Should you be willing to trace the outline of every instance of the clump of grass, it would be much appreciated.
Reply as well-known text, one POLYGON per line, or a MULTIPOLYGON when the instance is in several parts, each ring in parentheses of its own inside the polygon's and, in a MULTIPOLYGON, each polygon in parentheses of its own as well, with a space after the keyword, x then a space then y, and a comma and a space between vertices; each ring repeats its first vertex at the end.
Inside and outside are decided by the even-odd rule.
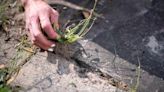
POLYGON ((93 25, 96 18, 93 17, 93 14, 96 7, 97 1, 98 0, 95 0, 94 6, 90 13, 89 17, 80 21, 76 26, 71 27, 72 25, 67 27, 65 30, 66 31, 62 31, 59 29, 54 25, 54 29, 55 28, 57 32, 60 36, 57 40, 58 42, 63 43, 71 43, 75 42, 80 39, 89 32, 89 31, 93 25))

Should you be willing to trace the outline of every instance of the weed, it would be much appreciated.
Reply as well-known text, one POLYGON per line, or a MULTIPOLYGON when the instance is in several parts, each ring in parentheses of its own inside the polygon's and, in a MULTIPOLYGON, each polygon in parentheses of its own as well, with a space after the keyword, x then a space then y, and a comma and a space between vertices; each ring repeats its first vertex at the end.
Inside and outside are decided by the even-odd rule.
POLYGON ((137 92, 137 90, 139 86, 141 73, 141 68, 140 70, 141 66, 139 58, 137 58, 138 60, 138 62, 139 66, 138 64, 137 74, 136 85, 133 87, 132 87, 130 92, 137 92))
POLYGON ((54 23, 54 29, 56 29, 58 34, 61 36, 59 37, 58 37, 57 41, 61 43, 72 43, 78 40, 88 33, 90 29, 94 23, 95 19, 93 16, 94 11, 96 7, 97 1, 98 0, 95 0, 95 3, 93 8, 91 12, 90 11, 90 16, 87 18, 80 21, 76 26, 72 27, 71 26, 73 25, 68 26, 65 30, 66 31, 62 31, 59 29, 58 28, 54 23))

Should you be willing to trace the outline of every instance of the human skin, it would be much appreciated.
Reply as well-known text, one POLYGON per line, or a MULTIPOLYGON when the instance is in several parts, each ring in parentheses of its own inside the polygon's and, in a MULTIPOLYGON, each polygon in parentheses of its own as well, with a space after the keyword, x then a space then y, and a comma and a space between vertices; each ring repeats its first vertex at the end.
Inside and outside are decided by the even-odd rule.
POLYGON ((55 47, 55 43, 47 39, 57 39, 59 36, 55 31, 52 26, 52 24, 58 25, 58 19, 59 15, 57 11, 50 7, 45 1, 41 0, 21 0, 25 9, 25 18, 26 26, 26 30, 28 30, 28 33, 32 42, 32 43, 41 48, 45 50, 47 50, 52 51, 52 47, 55 47), (44 35, 43 32, 47 34, 47 36, 44 35))

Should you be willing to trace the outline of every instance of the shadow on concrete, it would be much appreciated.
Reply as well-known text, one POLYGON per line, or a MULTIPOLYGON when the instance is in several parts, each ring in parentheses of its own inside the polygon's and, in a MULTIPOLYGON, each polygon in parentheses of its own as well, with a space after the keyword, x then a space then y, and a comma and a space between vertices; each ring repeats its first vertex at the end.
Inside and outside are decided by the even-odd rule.
MULTIPOLYGON (((87 74, 88 72, 92 72, 93 71, 93 67, 92 69, 89 65, 85 64, 85 62, 77 61, 80 59, 74 60, 74 56, 79 55, 79 53, 81 57, 81 52, 83 51, 80 51, 84 48, 80 45, 82 44, 76 43, 72 43, 74 44, 70 44, 67 46, 62 46, 64 45, 60 46, 59 44, 60 48, 56 48, 54 52, 48 52, 48 56, 47 59, 50 63, 55 64, 57 64, 58 67, 56 68, 58 68, 57 71, 59 75, 68 74, 71 72, 70 69, 71 68, 70 65, 71 64, 75 65, 73 67, 73 69, 80 78, 84 78, 88 77, 87 74)), ((79 58, 81 58, 80 56, 79 58)))

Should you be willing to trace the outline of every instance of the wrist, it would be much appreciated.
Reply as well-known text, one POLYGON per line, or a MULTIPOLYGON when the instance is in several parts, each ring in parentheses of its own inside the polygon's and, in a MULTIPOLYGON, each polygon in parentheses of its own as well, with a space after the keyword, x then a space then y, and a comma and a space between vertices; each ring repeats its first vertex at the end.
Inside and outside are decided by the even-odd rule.
POLYGON ((37 1, 45 1, 43 0, 21 0, 24 8, 28 6, 29 4, 30 6, 30 3, 37 1))

